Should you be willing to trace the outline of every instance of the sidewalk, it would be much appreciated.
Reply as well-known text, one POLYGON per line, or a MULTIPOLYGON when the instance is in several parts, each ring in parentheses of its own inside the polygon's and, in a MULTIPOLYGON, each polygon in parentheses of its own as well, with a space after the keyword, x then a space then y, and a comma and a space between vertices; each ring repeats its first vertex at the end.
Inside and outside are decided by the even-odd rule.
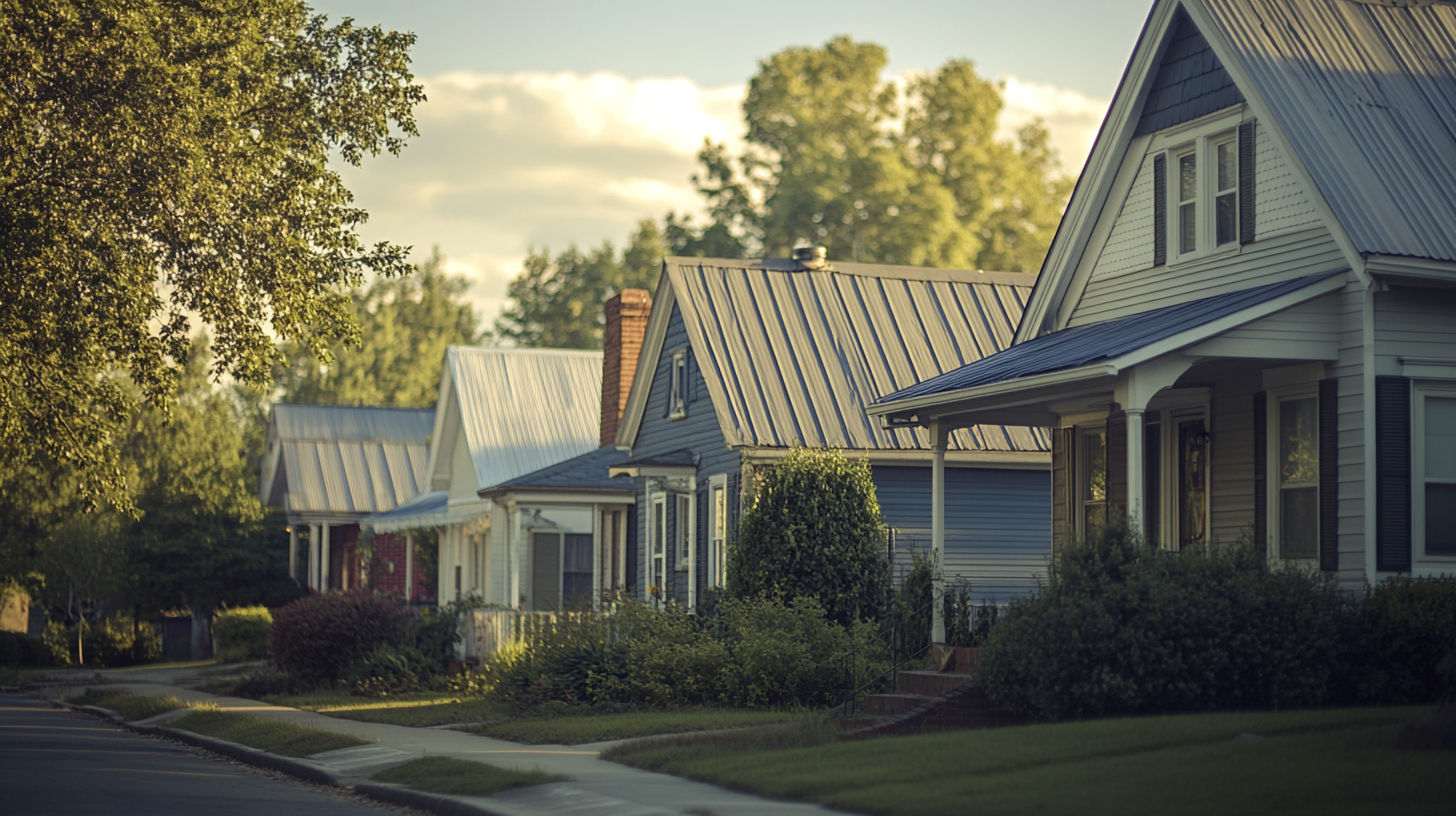
MULTIPOLYGON (((240 698, 219 697, 188 688, 111 673, 109 686, 151 696, 171 695, 185 701, 209 701, 221 709, 272 718, 376 741, 372 744, 309 756, 305 763, 326 769, 341 785, 359 785, 359 792, 378 797, 367 779, 376 772, 427 755, 442 755, 523 770, 537 769, 569 776, 571 781, 512 790, 488 797, 428 795, 433 798, 471 805, 478 812, 509 816, 544 816, 548 814, 609 814, 625 816, 666 816, 670 814, 701 816, 747 816, 754 814, 793 816, 836 813, 819 805, 771 800, 665 774, 648 772, 599 759, 597 754, 613 742, 568 746, 524 745, 443 728, 420 728, 359 722, 240 698)), ((165 726, 166 713, 145 723, 165 726)))

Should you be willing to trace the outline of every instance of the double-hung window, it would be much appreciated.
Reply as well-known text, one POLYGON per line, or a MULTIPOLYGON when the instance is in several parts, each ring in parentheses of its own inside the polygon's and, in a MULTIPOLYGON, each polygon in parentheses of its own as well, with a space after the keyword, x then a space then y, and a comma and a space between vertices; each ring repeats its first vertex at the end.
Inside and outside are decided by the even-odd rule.
POLYGON ((727 521, 727 483, 725 474, 711 477, 709 491, 709 522, 708 569, 707 582, 710 587, 722 587, 726 585, 726 543, 727 521))
POLYGON ((1319 476, 1318 399, 1316 395, 1294 394, 1273 397, 1278 410, 1270 412, 1271 438, 1270 453, 1275 459, 1270 470, 1270 489, 1276 493, 1271 506, 1274 516, 1271 525, 1279 557, 1285 559, 1316 559, 1319 554, 1319 476))
POLYGON ((1177 261, 1189 259, 1239 245, 1239 194, 1240 168, 1237 130, 1199 138, 1169 152, 1168 159, 1172 172, 1168 182, 1168 199, 1178 209, 1169 220, 1169 246, 1175 248, 1177 261))
POLYGON ((1412 521, 1417 557, 1431 566, 1444 565, 1456 560, 1456 382, 1428 385, 1418 384, 1414 390, 1412 410, 1412 521))
POLYGON ((1108 516, 1108 485, 1107 435, 1105 429, 1089 429, 1082 432, 1080 457, 1081 461, 1080 488, 1082 511, 1082 531, 1088 533, 1106 523, 1108 516))
POLYGON ((667 587, 666 516, 666 496, 659 494, 653 498, 651 505, 651 525, 650 529, 651 539, 651 573, 649 595, 655 599, 665 599, 669 596, 667 587))
POLYGON ((669 419, 680 419, 685 417, 687 413, 687 392, 690 384, 688 380, 687 349, 680 349, 673 354, 671 362, 671 384, 669 398, 669 419))

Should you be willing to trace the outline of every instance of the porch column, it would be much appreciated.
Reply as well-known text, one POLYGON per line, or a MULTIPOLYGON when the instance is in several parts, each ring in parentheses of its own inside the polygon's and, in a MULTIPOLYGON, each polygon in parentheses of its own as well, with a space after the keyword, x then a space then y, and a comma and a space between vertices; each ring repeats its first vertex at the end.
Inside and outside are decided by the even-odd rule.
POLYGON ((940 599, 944 589, 945 521, 945 457, 948 440, 948 429, 941 421, 932 421, 929 427, 932 444, 933 459, 932 476, 932 557, 933 563, 932 644, 944 644, 946 639, 945 623, 943 615, 943 604, 940 599))
POLYGON ((1144 514, 1142 504, 1146 493, 1144 467, 1144 409, 1140 407, 1134 408, 1130 406, 1125 409, 1127 438, 1126 450, 1127 454, 1127 517, 1130 528, 1135 531, 1142 532, 1144 514))
POLYGON ((289 533, 288 572, 290 579, 297 581, 297 571, 296 567, 298 547, 298 535, 295 525, 289 525, 288 529, 289 533))
POLYGON ((406 551, 405 556, 405 597, 407 602, 411 602, 414 600, 413 561, 413 551, 412 532, 406 532, 405 537, 406 551))
POLYGON ((322 526, 319 591, 327 591, 330 587, 330 574, 331 570, 330 551, 330 527, 327 523, 322 526))
POLYGON ((310 524, 309 553, 309 559, 307 567, 307 582, 310 589, 319 590, 319 569, 321 542, 321 534, 319 525, 310 524))

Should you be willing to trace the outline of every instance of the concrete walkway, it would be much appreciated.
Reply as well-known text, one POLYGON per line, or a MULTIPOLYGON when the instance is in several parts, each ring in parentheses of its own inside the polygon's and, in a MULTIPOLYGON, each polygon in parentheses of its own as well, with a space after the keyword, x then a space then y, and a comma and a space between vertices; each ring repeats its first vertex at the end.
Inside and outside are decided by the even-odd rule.
MULTIPOLYGON (((370 793, 363 784, 376 772, 419 757, 442 755, 523 770, 537 769, 569 776, 570 781, 513 790, 487 797, 440 797, 500 816, 544 816, 548 814, 611 814, 623 816, 665 816, 672 814, 699 816, 748 816, 752 814, 799 816, 836 813, 818 805, 771 800, 665 774, 644 771, 599 759, 598 753, 613 742, 566 746, 519 744, 442 728, 419 728, 352 721, 241 698, 221 697, 167 683, 180 677, 140 677, 137 672, 107 674, 108 686, 151 696, 173 696, 185 701, 215 703, 219 709, 272 718, 375 741, 370 745, 327 752, 309 757, 306 763, 326 769, 342 785, 360 785, 361 792, 370 793)), ((165 714, 145 723, 165 725, 165 714)), ((58 689, 47 696, 65 696, 58 689)))

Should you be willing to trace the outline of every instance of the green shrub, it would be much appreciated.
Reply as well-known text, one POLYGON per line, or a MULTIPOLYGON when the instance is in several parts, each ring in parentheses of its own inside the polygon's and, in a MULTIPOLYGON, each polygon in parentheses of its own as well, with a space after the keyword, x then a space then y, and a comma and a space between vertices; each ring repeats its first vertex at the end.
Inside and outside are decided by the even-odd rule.
MULTIPOLYGON (((161 638, 152 625, 143 623, 134 634, 132 620, 118 616, 84 624, 81 641, 84 664, 103 668, 130 665, 155 659, 161 654, 161 638)), ((51 622, 47 625, 41 638, 51 664, 64 666, 77 664, 77 625, 51 622)))
POLYGON ((408 646, 402 647, 384 646, 375 650, 351 666, 345 679, 355 695, 370 697, 380 697, 419 690, 426 683, 438 674, 437 668, 428 657, 416 648, 408 646))
POLYGON ((9 668, 50 666, 53 662, 51 652, 41 636, 9 631, 0 631, 0 665, 9 668))
POLYGON ((415 623, 413 637, 415 647, 434 663, 434 673, 443 672, 448 660, 455 657, 455 649, 462 636, 462 612, 458 607, 451 606, 437 609, 425 609, 415 623))
POLYGON ((235 662, 266 659, 270 654, 272 617, 268 609, 262 606, 249 606, 219 611, 213 621, 213 634, 216 656, 220 662, 235 662))
POLYGON ((271 640, 273 661, 283 670, 304 683, 337 682, 357 663, 380 647, 402 647, 410 644, 415 623, 414 612, 401 601, 361 591, 313 595, 278 608, 274 613, 271 640))
POLYGON ((827 618, 824 610, 814 598, 800 597, 786 603, 764 599, 741 599, 725 602, 723 612, 725 643, 730 658, 726 663, 721 701, 744 707, 783 706, 793 704, 820 706, 837 702, 845 684, 843 658, 858 641, 872 637, 875 625, 864 622, 854 624, 855 630, 847 630, 827 618))
POLYGON ((844 625, 863 619, 880 620, 887 595, 889 570, 885 555, 885 535, 868 460, 848 460, 841 451, 795 447, 788 455, 765 471, 737 528, 737 540, 728 562, 730 590, 739 597, 815 597, 832 620, 844 625))
POLYGON ((1014 600, 981 655, 978 676, 990 699, 1008 710, 1050 720, 1069 718, 1204 710, 1282 708, 1317 705, 1331 699, 1348 616, 1330 577, 1298 567, 1271 567, 1263 553, 1249 544, 1213 548, 1209 554, 1168 552, 1147 546, 1124 522, 1112 522, 1084 542, 1067 545, 1052 568, 1048 583, 1034 598, 1014 600))
POLYGON ((1430 702, 1451 691, 1451 678, 1440 671, 1441 662, 1454 660, 1456 641, 1456 577, 1424 578, 1394 577, 1383 581, 1369 592, 1359 608, 1358 619, 1362 637, 1356 658, 1359 679, 1358 697, 1360 701, 1387 704, 1430 702))

